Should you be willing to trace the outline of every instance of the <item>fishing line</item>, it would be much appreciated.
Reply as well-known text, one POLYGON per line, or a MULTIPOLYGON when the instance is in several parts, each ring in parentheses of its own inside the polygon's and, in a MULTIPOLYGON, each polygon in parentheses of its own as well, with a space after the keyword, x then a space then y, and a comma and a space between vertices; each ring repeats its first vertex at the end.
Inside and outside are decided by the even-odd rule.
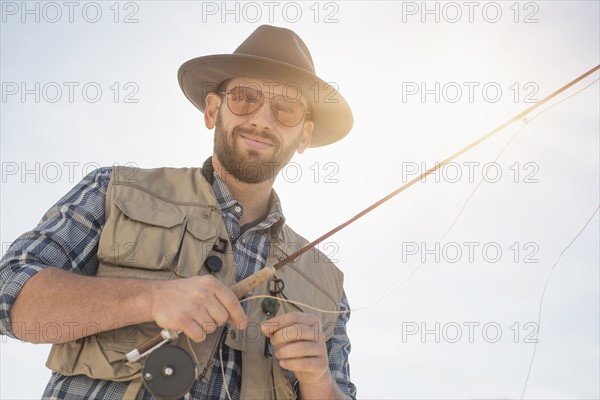
MULTIPOLYGON (((199 361, 193 347, 192 346, 189 336, 186 335, 187 342, 196 363, 196 365, 200 365, 199 361)), ((198 377, 198 371, 196 371, 196 380, 198 377)))
MULTIPOLYGON (((498 161, 507 148, 528 124, 547 111, 555 107, 565 101, 575 96, 593 85, 600 80, 600 77, 578 91, 542 110, 529 119, 527 120, 524 114, 522 118, 524 125, 517 129, 516 131, 503 147, 494 160, 494 162, 498 161)), ((363 310, 376 304, 386 298, 397 290, 411 278, 413 277, 425 262, 421 262, 411 273, 390 290, 378 298, 364 306, 350 310, 353 311, 363 310)), ((473 195, 478 189, 484 181, 483 176, 464 202, 460 210, 451 224, 437 242, 442 242, 455 225, 459 219, 473 195)))
MULTIPOLYGON (((542 110, 531 118, 529 119, 523 118, 524 125, 519 128, 508 141, 496 157, 494 161, 495 162, 499 159, 504 152, 516 137, 530 121, 531 122, 542 114, 576 95, 585 90, 600 80, 600 77, 592 82, 576 92, 570 95, 550 106, 542 110)), ((461 215, 465 208, 467 204, 475 192, 480 186, 484 179, 482 178, 471 193, 467 198, 464 203, 461 209, 453 222, 444 234, 442 240, 453 227, 461 215)))
MULTIPOLYGON (((545 295, 549 280, 556 267, 563 255, 571 246, 577 239, 586 228, 600 209, 600 204, 594 211, 590 217, 585 224, 571 241, 562 251, 559 255, 555 262, 552 266, 547 276, 541 297, 542 301, 539 306, 537 324, 538 328, 538 332, 540 331, 539 327, 541 319, 543 300, 545 295)), ((520 399, 522 400, 527 387, 531 372, 536 353, 537 346, 539 339, 535 343, 533 352, 529 367, 528 373, 522 393, 520 399)))

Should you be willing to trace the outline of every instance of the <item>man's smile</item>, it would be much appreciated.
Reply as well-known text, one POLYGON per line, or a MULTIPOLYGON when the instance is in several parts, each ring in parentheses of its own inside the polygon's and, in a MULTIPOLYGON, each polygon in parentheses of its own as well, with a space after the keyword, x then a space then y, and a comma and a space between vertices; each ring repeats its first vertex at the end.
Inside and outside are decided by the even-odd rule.
POLYGON ((259 150, 263 150, 268 148, 273 147, 273 144, 267 139, 243 133, 240 136, 243 142, 248 146, 254 149, 259 150))

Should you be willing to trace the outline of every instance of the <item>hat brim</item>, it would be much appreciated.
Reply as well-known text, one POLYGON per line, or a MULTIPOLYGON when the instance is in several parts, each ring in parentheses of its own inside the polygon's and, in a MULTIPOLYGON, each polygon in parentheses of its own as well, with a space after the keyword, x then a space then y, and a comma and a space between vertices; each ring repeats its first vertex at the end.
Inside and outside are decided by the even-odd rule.
POLYGON ((314 129, 309 147, 321 147, 335 142, 346 136, 353 126, 353 116, 349 105, 340 93, 331 85, 307 71, 289 64, 262 57, 240 54, 225 54, 199 57, 186 62, 178 69, 178 79, 180 87, 185 95, 200 111, 205 112, 205 100, 208 93, 216 90, 218 84, 227 79, 237 77, 248 77, 298 87, 302 90, 302 94, 309 104, 310 110, 310 118, 314 123, 314 129))

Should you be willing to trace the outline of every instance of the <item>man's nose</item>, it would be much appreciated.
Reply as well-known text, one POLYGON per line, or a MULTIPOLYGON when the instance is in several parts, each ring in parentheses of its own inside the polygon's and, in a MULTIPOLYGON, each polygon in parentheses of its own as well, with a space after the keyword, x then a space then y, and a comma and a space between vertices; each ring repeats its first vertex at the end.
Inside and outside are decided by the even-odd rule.
POLYGON ((270 108, 270 99, 265 99, 264 103, 260 106, 258 110, 251 114, 250 123, 252 125, 259 130, 265 129, 272 130, 275 122, 273 115, 270 108))

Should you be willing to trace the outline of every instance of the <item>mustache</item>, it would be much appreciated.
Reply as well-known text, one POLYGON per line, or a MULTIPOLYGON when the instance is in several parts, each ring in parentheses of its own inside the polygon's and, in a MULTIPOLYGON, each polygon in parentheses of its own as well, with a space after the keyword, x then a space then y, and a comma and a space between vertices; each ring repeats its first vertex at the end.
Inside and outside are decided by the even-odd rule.
POLYGON ((277 136, 274 135, 268 131, 264 130, 260 130, 253 128, 247 128, 239 126, 233 129, 233 134, 238 134, 242 133, 258 137, 267 140, 271 143, 276 144, 280 144, 277 136))

